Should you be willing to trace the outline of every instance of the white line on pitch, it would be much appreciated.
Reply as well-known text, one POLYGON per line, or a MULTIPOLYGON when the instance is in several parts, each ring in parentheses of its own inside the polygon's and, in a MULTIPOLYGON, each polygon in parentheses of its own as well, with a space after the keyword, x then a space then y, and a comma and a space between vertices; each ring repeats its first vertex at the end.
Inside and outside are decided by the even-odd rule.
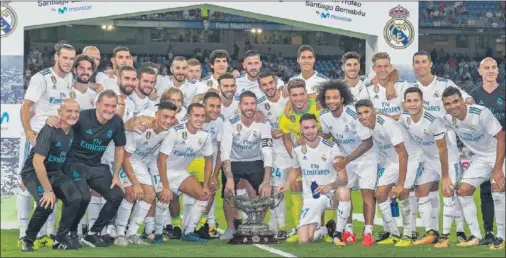
POLYGON ((298 257, 293 254, 282 251, 278 249, 273 248, 266 245, 258 244, 253 244, 253 246, 255 246, 259 248, 269 252, 275 254, 279 255, 283 257, 293 257, 295 258, 298 257))

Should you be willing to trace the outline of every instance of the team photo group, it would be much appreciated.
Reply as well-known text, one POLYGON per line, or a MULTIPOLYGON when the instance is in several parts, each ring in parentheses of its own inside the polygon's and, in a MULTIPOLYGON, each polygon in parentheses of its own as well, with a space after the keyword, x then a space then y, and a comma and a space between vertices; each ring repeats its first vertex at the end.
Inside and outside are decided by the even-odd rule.
POLYGON ((232 200, 249 197, 280 195, 280 204, 262 213, 278 241, 303 244, 319 241, 344 248, 351 243, 365 246, 392 245, 399 247, 430 245, 436 248, 486 246, 491 250, 505 250, 505 125, 503 95, 499 95, 498 63, 490 57, 481 60, 478 68, 483 84, 468 93, 451 80, 433 75, 431 53, 420 51, 409 57, 417 82, 402 81, 388 53, 376 52, 371 59, 373 75, 359 76, 361 55, 348 51, 341 58, 344 79, 329 79, 315 70, 316 53, 310 45, 302 45, 296 52, 300 73, 285 82, 262 64, 260 53, 250 49, 243 54, 241 69, 232 69, 231 58, 226 50, 213 50, 206 59, 211 69, 210 76, 202 78, 202 61, 178 56, 171 58, 170 76, 161 76, 161 65, 150 62, 136 64, 128 47, 116 46, 111 57, 112 69, 100 73, 101 52, 96 46, 86 46, 80 54, 70 43, 60 42, 55 46, 54 65, 37 72, 30 78, 21 107, 21 120, 26 138, 20 141, 26 159, 18 177, 22 183, 16 201, 19 229, 18 247, 24 252, 31 252, 45 246, 58 250, 97 247, 164 244, 171 239, 205 244, 209 241, 230 241, 248 214, 240 211, 229 201, 223 201, 223 209, 216 209, 217 199, 232 200), (353 232, 353 206, 362 207, 364 225, 361 232, 353 232), (485 232, 481 231, 480 205, 472 197, 477 190, 493 201, 481 204, 485 232), (463 169, 460 150, 463 146, 470 151, 469 165, 463 169), (375 217, 382 217, 383 230, 373 230, 375 217), (218 228, 217 214, 224 214, 227 223, 218 228), (353 190, 361 194, 360 202, 351 199, 353 190), (417 232, 417 218, 421 220, 424 233, 417 232))

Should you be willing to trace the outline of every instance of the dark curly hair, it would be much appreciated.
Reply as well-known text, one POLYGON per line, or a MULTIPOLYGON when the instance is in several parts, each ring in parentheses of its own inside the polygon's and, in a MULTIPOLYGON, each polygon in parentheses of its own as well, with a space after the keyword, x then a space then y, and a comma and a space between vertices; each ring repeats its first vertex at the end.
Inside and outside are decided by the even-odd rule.
POLYGON ((327 108, 326 104, 325 103, 325 95, 327 90, 338 90, 340 93, 341 98, 343 98, 342 104, 344 105, 348 105, 353 103, 353 96, 350 90, 347 85, 343 82, 339 80, 329 80, 320 84, 320 89, 318 95, 318 100, 321 106, 325 108, 327 108))

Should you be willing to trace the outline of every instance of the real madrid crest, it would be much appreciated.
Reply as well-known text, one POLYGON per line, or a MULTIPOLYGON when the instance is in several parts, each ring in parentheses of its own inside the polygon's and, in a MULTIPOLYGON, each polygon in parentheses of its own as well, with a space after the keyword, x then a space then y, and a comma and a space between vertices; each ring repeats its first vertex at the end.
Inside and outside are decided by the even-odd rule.
POLYGON ((413 26, 407 18, 408 18, 410 14, 408 10, 400 5, 397 6, 389 11, 389 15, 391 18, 386 24, 384 28, 384 39, 388 45, 395 49, 405 49, 413 42, 415 34, 415 30, 413 26))
POLYGON ((0 32, 1 38, 6 37, 12 34, 15 30, 17 26, 18 20, 16 13, 12 7, 8 5, 11 1, 2 1, 1 4, 0 32))
POLYGON ((242 129, 242 125, 241 124, 237 124, 236 129, 239 133, 242 129))
POLYGON ((146 134, 146 139, 150 139, 151 135, 151 131, 148 131, 146 134))
POLYGON ((182 134, 183 139, 186 140, 188 136, 187 132, 185 131, 183 131, 182 134))
POLYGON ((327 159, 326 154, 325 153, 321 153, 321 160, 325 162, 327 159))
POLYGON ((57 80, 55 76, 53 76, 55 75, 51 76, 52 83, 55 84, 57 83, 57 80))
POLYGON ((210 80, 208 80, 206 84, 207 84, 208 87, 212 87, 213 86, 213 82, 210 78, 210 80))
POLYGON ((375 85, 374 88, 375 97, 373 98, 379 98, 378 94, 379 92, 379 85, 375 85))
POLYGON ((433 95, 434 98, 439 98, 440 96, 438 91, 435 91, 433 95))
POLYGON ((265 103, 265 108, 267 111, 270 110, 270 106, 269 103, 265 103))
POLYGON ((411 118, 409 117, 407 117, 407 125, 409 126, 411 123, 411 118))
POLYGON ((424 129, 424 134, 428 136, 429 134, 427 129, 424 129))
POLYGON ((197 142, 200 146, 201 144, 202 146, 203 142, 202 138, 199 138, 197 142))
POLYGON ((307 153, 307 146, 306 145, 302 145, 301 148, 302 153, 305 154, 307 153))
POLYGON ((452 121, 455 126, 457 123, 457 119, 454 117, 452 117, 452 121))
POLYGON ((70 91, 69 94, 70 98, 75 99, 76 99, 76 95, 75 91, 70 91))

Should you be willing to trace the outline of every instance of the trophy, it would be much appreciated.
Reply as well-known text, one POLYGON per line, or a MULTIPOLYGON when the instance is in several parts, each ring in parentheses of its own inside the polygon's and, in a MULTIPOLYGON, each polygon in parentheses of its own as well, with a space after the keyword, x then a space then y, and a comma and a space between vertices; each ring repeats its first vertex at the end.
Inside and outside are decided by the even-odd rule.
POLYGON ((269 229, 269 226, 263 222, 264 216, 261 214, 268 209, 272 209, 278 206, 283 197, 283 193, 275 193, 269 197, 256 197, 250 198, 246 196, 242 196, 236 197, 232 195, 225 196, 225 201, 234 207, 244 212, 248 215, 245 223, 241 224, 233 235, 234 237, 229 242, 229 244, 275 244, 280 243, 275 237, 275 232, 269 229))

